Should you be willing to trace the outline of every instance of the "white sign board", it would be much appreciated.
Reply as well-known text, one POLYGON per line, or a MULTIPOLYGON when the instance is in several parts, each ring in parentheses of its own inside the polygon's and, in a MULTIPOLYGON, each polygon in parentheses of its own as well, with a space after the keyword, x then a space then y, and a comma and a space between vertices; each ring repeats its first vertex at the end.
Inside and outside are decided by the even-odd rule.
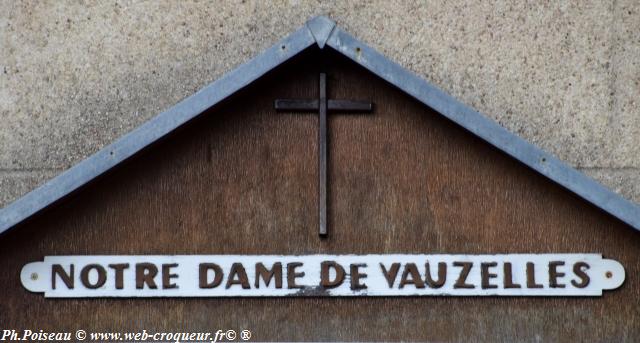
POLYGON ((618 288, 626 280, 623 266, 615 260, 604 259, 598 254, 535 254, 467 255, 372 254, 367 255, 199 255, 153 256, 46 256, 43 262, 35 262, 25 265, 20 273, 23 287, 32 292, 43 292, 45 297, 58 298, 108 297, 254 297, 303 296, 601 296, 603 291, 618 288))

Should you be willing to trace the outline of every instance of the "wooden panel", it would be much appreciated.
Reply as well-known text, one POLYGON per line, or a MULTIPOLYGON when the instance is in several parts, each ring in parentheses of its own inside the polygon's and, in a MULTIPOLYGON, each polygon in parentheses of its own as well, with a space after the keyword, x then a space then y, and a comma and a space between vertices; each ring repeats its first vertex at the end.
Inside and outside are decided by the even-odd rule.
POLYGON ((208 331, 220 328, 251 329, 255 340, 419 340, 449 341, 484 340, 490 337, 505 341, 635 341, 640 337, 639 272, 640 239, 637 232, 523 166, 368 73, 330 53, 305 54, 239 94, 45 214, 0 238, 0 283, 5 295, 0 305, 0 328, 57 330, 152 330, 208 331), (627 271, 626 285, 599 298, 340 298, 204 299, 109 299, 47 300, 22 288, 18 277, 22 265, 48 255, 93 254, 192 254, 435 253, 594 253, 621 261, 627 271), (273 99, 316 97, 320 67, 328 73, 329 98, 373 100, 375 108, 372 115, 329 115, 329 237, 321 240, 317 233, 317 115, 274 112, 273 99))

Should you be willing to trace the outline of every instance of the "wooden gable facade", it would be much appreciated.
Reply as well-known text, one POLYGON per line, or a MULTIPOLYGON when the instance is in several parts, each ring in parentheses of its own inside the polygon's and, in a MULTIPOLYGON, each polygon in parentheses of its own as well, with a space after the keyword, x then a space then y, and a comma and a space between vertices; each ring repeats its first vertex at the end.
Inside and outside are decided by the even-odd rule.
MULTIPOLYGON (((366 340, 474 341, 493 338, 504 341, 622 341, 640 337, 640 281, 640 239, 635 224, 637 207, 608 192, 610 208, 601 200, 604 194, 568 174, 546 153, 535 158, 540 167, 526 164, 528 155, 506 141, 499 145, 501 131, 494 134, 495 142, 481 126, 465 127, 389 79, 393 77, 367 67, 367 46, 355 46, 351 57, 335 45, 337 29, 322 17, 306 26, 314 41, 252 81, 152 141, 118 160, 121 150, 104 148, 103 171, 81 182, 29 211, 20 201, 1 212, 7 230, 0 237, 0 286, 5 293, 0 304, 0 325, 5 328, 57 331, 214 331, 219 328, 251 329, 253 340, 366 340), (53 255, 295 254, 384 254, 389 253, 448 254, 557 253, 598 253, 617 260, 626 268, 627 279, 623 286, 600 297, 324 297, 92 299, 48 299, 22 288, 19 274, 23 265, 53 255), (318 237, 318 115, 275 111, 274 99, 318 97, 318 74, 327 73, 328 98, 370 100, 374 105, 370 115, 330 114, 328 124, 328 236, 318 237)), ((285 51, 298 41, 284 41, 272 49, 285 51)), ((44 187, 56 190, 55 180, 44 187)))

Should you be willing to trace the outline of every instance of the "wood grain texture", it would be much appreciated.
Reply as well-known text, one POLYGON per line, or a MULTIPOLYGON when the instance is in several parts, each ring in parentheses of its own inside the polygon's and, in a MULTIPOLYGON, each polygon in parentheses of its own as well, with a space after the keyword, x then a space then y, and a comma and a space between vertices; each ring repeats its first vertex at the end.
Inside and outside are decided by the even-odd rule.
POLYGON ((640 285, 638 281, 640 237, 634 230, 532 171, 373 76, 332 54, 315 50, 301 56, 225 102, 41 216, 0 237, 0 286, 5 294, 0 304, 0 327, 20 329, 73 330, 82 328, 90 331, 119 330, 209 331, 220 328, 251 329, 255 340, 394 340, 447 341, 636 341, 640 339, 640 285), (627 281, 619 290, 607 292, 602 298, 358 298, 187 299, 106 299, 50 300, 22 289, 18 274, 25 263, 42 259, 46 255, 99 254, 164 254, 463 253, 595 253, 620 261, 627 270, 627 281), (329 237, 318 238, 317 116, 275 112, 272 105, 275 98, 316 98, 319 64, 328 72, 329 98, 373 100, 374 114, 363 116, 332 114, 328 119, 329 237))

